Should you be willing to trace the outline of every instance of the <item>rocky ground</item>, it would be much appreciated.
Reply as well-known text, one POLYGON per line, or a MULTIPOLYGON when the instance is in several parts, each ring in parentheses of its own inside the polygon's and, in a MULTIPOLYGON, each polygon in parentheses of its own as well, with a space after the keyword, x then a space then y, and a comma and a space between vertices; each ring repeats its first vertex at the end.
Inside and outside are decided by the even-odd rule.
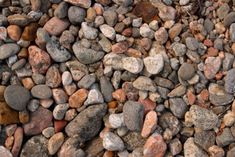
POLYGON ((88 0, 0 0, 0 152, 0 157, 151 157, 235 157, 235 57, 235 0, 88 0))

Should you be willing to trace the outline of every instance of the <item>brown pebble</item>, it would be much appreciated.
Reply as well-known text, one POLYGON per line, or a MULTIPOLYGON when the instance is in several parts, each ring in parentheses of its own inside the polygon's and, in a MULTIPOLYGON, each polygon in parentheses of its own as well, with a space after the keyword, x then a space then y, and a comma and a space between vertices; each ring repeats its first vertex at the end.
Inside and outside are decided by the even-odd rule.
POLYGON ((25 27, 23 32, 22 35, 22 39, 28 41, 34 41, 36 38, 36 34, 38 26, 39 27, 37 23, 31 23, 31 24, 25 27))
POLYGON ((20 39, 22 31, 20 27, 16 25, 11 25, 7 27, 8 36, 12 39, 12 40, 17 41, 20 39))

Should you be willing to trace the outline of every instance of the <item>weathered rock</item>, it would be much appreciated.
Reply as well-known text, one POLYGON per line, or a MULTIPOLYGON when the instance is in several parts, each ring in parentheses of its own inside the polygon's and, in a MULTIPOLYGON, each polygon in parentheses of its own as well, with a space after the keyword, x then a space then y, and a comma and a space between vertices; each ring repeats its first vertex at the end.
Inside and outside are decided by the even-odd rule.
POLYGON ((156 86, 153 81, 149 78, 144 76, 140 76, 133 82, 133 86, 138 89, 140 90, 144 90, 154 92, 156 91, 156 86))
POLYGON ((218 71, 219 71, 221 66, 222 62, 220 58, 221 57, 208 57, 205 61, 204 70, 204 74, 207 79, 213 79, 218 71))
POLYGON ((122 60, 123 68, 128 71, 134 74, 140 73, 142 71, 143 67, 143 61, 141 59, 133 57, 124 57, 126 58, 122 58, 122 60))
POLYGON ((13 157, 13 156, 9 150, 3 146, 0 146, 0 154, 5 157, 13 157))
POLYGON ((124 144, 121 138, 115 134, 111 132, 107 132, 109 133, 105 133, 103 140, 103 144, 104 148, 110 151, 122 151, 124 148, 124 144))
POLYGON ((194 138, 190 137, 191 138, 188 138, 186 142, 184 144, 184 156, 187 157, 199 157, 197 156, 204 157, 208 157, 207 153, 204 151, 198 146, 194 143, 194 138))
POLYGON ((18 112, 17 112, 9 107, 5 102, 0 102, 0 123, 1 125, 5 125, 9 124, 18 123, 19 121, 19 119, 18 112))
POLYGON ((54 17, 52 18, 45 24, 43 28, 51 35, 53 35, 57 36, 61 34, 69 25, 69 22, 66 20, 62 20, 57 17, 54 17), (55 27, 56 26, 58 27, 55 27))
POLYGON ((235 141, 235 139, 232 134, 230 129, 228 128, 224 128, 222 134, 221 134, 217 136, 216 137, 216 142, 218 146, 223 147, 228 145, 235 141))
POLYGON ((141 133, 141 137, 142 135, 145 139, 147 137, 156 129, 158 120, 157 115, 155 111, 150 111, 146 114, 143 126, 141 133))
POLYGON ((147 71, 151 74, 156 74, 160 73, 163 70, 164 64, 163 56, 160 54, 158 54, 154 56, 150 56, 143 59, 144 64, 147 71))
POLYGON ((61 132, 54 134, 48 141, 48 151, 50 155, 54 155, 59 149, 63 143, 64 141, 64 136, 62 132, 61 132))
POLYGON ((212 131, 203 131, 199 132, 196 132, 194 135, 194 143, 198 144, 200 146, 206 151, 212 146, 214 145, 215 141, 215 133, 212 131))
POLYGON ((185 114, 188 109, 188 106, 187 105, 182 98, 171 98, 170 100, 169 98, 170 108, 171 112, 177 117, 179 118, 183 118, 185 114))
POLYGON ((89 8, 91 5, 91 0, 65 0, 65 2, 67 2, 71 4, 85 8, 89 8))
POLYGON ((19 45, 12 43, 7 43, 9 44, 4 44, 0 46, 0 60, 2 60, 14 55, 18 53, 20 49, 19 45))
POLYGON ((224 87, 226 92, 230 93, 234 93, 235 91, 235 69, 230 69, 227 73, 227 74, 224 79, 225 82, 224 87))

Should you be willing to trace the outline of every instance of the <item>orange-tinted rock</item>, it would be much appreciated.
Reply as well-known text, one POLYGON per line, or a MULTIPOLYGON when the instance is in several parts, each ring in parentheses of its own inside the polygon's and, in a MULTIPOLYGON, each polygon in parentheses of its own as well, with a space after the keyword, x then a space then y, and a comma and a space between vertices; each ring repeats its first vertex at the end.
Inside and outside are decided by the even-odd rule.
POLYGON ((35 46, 31 46, 28 48, 29 54, 29 62, 32 67, 32 71, 36 73, 42 73, 42 74, 46 73, 47 69, 48 69, 51 63, 51 61, 50 56, 46 52, 35 46))
POLYGON ((60 120, 58 121, 54 121, 54 125, 55 133, 57 133, 63 130, 67 123, 68 122, 64 120, 60 120))
POLYGON ((29 77, 27 78, 22 79, 22 83, 25 88, 29 90, 34 86, 34 84, 33 80, 29 77))
POLYGON ((218 49, 213 48, 215 47, 212 47, 208 48, 207 52, 208 56, 213 56, 214 57, 218 55, 218 49))
POLYGON ((117 43, 113 45, 112 46, 112 52, 117 53, 123 53, 127 51, 129 46, 128 43, 129 42, 124 41, 122 42, 117 43))
POLYGON ((25 27, 23 32, 22 35, 22 39, 28 41, 34 41, 36 38, 36 34, 38 26, 39 27, 37 23, 31 23, 31 24, 25 27))
POLYGON ((69 104, 71 108, 77 108, 82 106, 86 99, 88 95, 88 91, 85 89, 79 89, 79 90, 74 93, 74 94, 69 97, 69 104))
POLYGON ((190 89, 187 93, 187 96, 189 104, 192 105, 195 103, 196 99, 196 97, 190 89))
POLYGON ((125 102, 126 100, 126 94, 124 90, 122 89, 118 89, 112 93, 113 98, 120 102, 125 102))
POLYGON ((0 85, 0 102, 3 101, 5 101, 4 96, 4 92, 6 88, 6 86, 0 85))
POLYGON ((29 122, 29 117, 30 119, 28 111, 26 110, 22 111, 20 111, 19 114, 19 119, 22 124, 25 124, 29 122))
POLYGON ((136 16, 141 17, 143 18, 144 22, 148 23, 155 19, 157 19, 157 15, 158 13, 157 8, 153 6, 150 2, 146 1, 142 1, 138 3, 137 3, 134 9, 133 8, 133 12, 136 16))
POLYGON ((123 30, 122 35, 129 37, 132 35, 132 29, 131 28, 127 28, 123 30))
POLYGON ((7 31, 8 35, 12 40, 17 41, 20 39, 22 32, 21 28, 19 26, 15 25, 11 25, 7 27, 7 31))
POLYGON ((126 54, 131 57, 133 57, 140 58, 142 55, 142 53, 138 50, 131 48, 128 49, 126 54))
POLYGON ((205 101, 209 100, 209 93, 207 89, 203 89, 200 94, 200 97, 205 101))
POLYGON ((43 28, 51 35, 55 35, 55 36, 59 35, 69 26, 69 22, 66 20, 62 20, 56 17, 51 18, 46 24, 45 24, 43 28))
POLYGON ((0 102, 0 124, 3 125, 11 124, 15 123, 19 123, 19 121, 18 112, 12 109, 4 102, 0 102))
POLYGON ((64 1, 72 4, 78 6, 85 8, 89 8, 91 5, 91 0, 64 0, 64 1))
POLYGON ((155 111, 151 111, 147 113, 145 118, 141 134, 141 136, 145 138, 147 137, 156 129, 157 125, 158 118, 157 117, 157 113, 155 111))
POLYGON ((115 154, 111 151, 106 151, 103 156, 104 157, 113 157, 114 155, 115 154))
POLYGON ((5 147, 10 150, 11 149, 12 149, 14 141, 14 137, 12 136, 10 136, 6 138, 5 143, 5 147))
POLYGON ((139 101, 142 105, 143 104, 145 112, 145 114, 149 112, 150 111, 154 110, 156 107, 156 103, 147 98, 148 99, 139 99, 139 101))
POLYGON ((27 58, 28 56, 28 50, 26 48, 22 48, 18 54, 18 56, 20 59, 23 58, 27 58))
POLYGON ((203 43, 204 45, 208 47, 212 47, 213 46, 213 42, 209 39, 205 39, 203 43))
POLYGON ((161 135, 157 133, 155 133, 149 137, 146 142, 144 146, 144 157, 163 157, 166 151, 167 147, 167 146, 163 139, 161 135))
POLYGON ((118 105, 117 101, 112 101, 108 103, 108 108, 112 109, 117 107, 118 105))
POLYGON ((18 156, 20 152, 23 140, 23 129, 20 127, 18 127, 15 132, 14 135, 14 140, 15 138, 14 143, 12 150, 11 151, 11 152, 13 156, 14 157, 18 157, 18 156))
POLYGON ((172 40, 173 39, 179 35, 182 30, 183 26, 182 24, 178 23, 174 25, 169 31, 169 36, 172 40))

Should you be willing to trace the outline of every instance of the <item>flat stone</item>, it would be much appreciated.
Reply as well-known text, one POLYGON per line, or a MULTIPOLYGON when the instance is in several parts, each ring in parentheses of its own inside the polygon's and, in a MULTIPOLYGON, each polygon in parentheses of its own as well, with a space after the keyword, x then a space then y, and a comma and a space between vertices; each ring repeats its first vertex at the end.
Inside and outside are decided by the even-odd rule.
POLYGON ((154 92, 156 91, 156 87, 154 83, 150 78, 144 76, 140 76, 133 82, 133 86, 138 89, 140 90, 144 90, 154 92))
POLYGON ((31 91, 32 96, 34 96, 36 98, 43 99, 47 99, 51 98, 52 94, 52 92, 50 88, 46 85, 37 85, 33 87, 31 91))
POLYGON ((4 97, 7 104, 12 108, 16 110, 21 111, 25 109, 27 104, 29 101, 30 97, 30 93, 27 89, 22 86, 18 85, 11 85, 7 87, 4 92, 4 97))
POLYGON ((11 25, 17 25, 23 27, 27 25, 30 21, 27 16, 19 14, 13 14, 15 15, 11 15, 7 17, 8 21, 11 25))
POLYGON ((0 46, 0 60, 2 60, 14 55, 18 53, 20 49, 19 45, 12 43, 8 43, 10 44, 4 44, 0 46))

